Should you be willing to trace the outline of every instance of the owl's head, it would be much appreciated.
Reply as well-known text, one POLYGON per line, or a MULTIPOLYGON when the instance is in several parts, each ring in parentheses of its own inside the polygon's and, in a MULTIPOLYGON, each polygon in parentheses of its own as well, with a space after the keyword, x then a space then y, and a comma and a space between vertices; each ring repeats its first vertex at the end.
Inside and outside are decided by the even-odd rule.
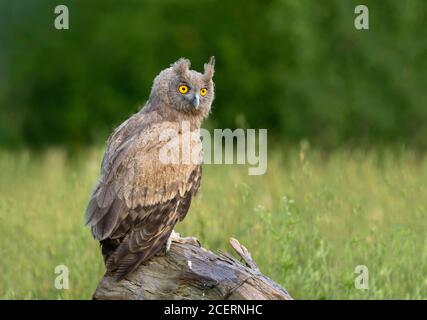
POLYGON ((160 99, 162 103, 181 112, 206 117, 210 110, 214 97, 214 85, 213 81, 215 58, 211 57, 209 62, 204 65, 204 72, 202 73, 190 69, 190 60, 182 58, 171 65, 171 67, 164 70, 155 78, 152 90, 150 96, 150 100, 155 99, 160 99))

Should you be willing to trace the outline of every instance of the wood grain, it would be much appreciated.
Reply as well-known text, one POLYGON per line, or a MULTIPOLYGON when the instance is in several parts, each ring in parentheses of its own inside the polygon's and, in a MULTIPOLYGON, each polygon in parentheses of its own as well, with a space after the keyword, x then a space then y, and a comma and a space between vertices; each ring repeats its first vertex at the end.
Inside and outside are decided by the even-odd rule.
POLYGON ((286 290, 266 276, 261 273, 248 250, 235 239, 230 239, 231 246, 242 259, 243 263, 239 262, 236 258, 226 253, 215 254, 201 246, 196 238, 177 238, 172 244, 169 253, 162 252, 140 266, 133 272, 118 282, 107 273, 101 280, 94 294, 92 299, 101 300, 115 299, 122 300, 170 299, 187 300, 193 299, 246 300, 260 299, 265 300, 293 300, 286 290))

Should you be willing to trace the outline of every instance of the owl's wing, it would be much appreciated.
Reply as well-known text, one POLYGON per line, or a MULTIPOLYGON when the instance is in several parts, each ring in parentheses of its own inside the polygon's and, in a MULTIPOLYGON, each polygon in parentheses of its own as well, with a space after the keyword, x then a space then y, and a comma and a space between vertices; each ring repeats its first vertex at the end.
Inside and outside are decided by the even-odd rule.
MULTIPOLYGON (((164 122, 149 126, 128 137, 115 146, 107 148, 107 153, 112 150, 111 154, 106 154, 103 161, 103 167, 100 179, 92 194, 86 213, 87 224, 91 226, 94 237, 99 240, 110 239, 120 239, 121 243, 107 262, 107 269, 114 270, 118 277, 124 276, 140 263, 152 257, 167 240, 177 221, 184 218, 189 208, 192 196, 196 193, 200 185, 201 173, 201 166, 197 164, 168 164, 160 161, 160 152, 171 139, 160 138, 160 134, 166 130, 177 130, 172 123, 164 122)), ((113 138, 110 145, 115 143, 113 138)))

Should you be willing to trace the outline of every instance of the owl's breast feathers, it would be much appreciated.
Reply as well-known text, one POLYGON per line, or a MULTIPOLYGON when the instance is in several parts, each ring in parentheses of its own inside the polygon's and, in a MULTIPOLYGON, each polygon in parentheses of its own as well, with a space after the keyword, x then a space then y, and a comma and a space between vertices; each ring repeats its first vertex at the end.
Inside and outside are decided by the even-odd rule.
MULTIPOLYGON (((103 252, 107 267, 117 278, 121 278, 133 270, 141 263, 155 255, 162 247, 167 240, 177 222, 185 217, 191 203, 192 198, 200 187, 201 173, 201 163, 166 163, 161 160, 161 153, 174 136, 166 140, 163 136, 166 131, 178 133, 180 124, 176 122, 157 122, 153 123, 140 114, 132 117, 117 129, 110 138, 108 142, 107 150, 104 156, 100 178, 91 196, 86 212, 86 223, 91 226, 94 238, 100 240, 103 247, 103 252)), ((201 153, 200 137, 192 140, 191 149, 199 148, 201 153)))

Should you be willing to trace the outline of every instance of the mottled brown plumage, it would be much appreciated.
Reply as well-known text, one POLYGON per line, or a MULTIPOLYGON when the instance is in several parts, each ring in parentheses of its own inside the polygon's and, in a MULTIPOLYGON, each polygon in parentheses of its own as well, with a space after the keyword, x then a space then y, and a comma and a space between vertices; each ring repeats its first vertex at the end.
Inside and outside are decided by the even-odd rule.
POLYGON ((176 223, 184 218, 188 211, 192 198, 199 188, 201 176, 201 143, 198 131, 203 120, 208 116, 214 96, 214 85, 212 79, 214 71, 214 59, 207 63, 203 74, 189 69, 191 63, 186 59, 180 59, 168 68, 164 70, 155 78, 149 100, 141 110, 118 127, 109 138, 102 163, 100 177, 92 193, 86 212, 86 223, 91 226, 94 238, 100 241, 107 269, 121 279, 141 263, 155 255, 167 241, 176 223), (183 123, 187 124, 193 134, 187 151, 195 153, 196 162, 193 155, 191 162, 165 163, 160 156, 169 143, 183 138, 185 134, 183 123), (183 89, 182 85, 187 87, 187 92, 183 89))

